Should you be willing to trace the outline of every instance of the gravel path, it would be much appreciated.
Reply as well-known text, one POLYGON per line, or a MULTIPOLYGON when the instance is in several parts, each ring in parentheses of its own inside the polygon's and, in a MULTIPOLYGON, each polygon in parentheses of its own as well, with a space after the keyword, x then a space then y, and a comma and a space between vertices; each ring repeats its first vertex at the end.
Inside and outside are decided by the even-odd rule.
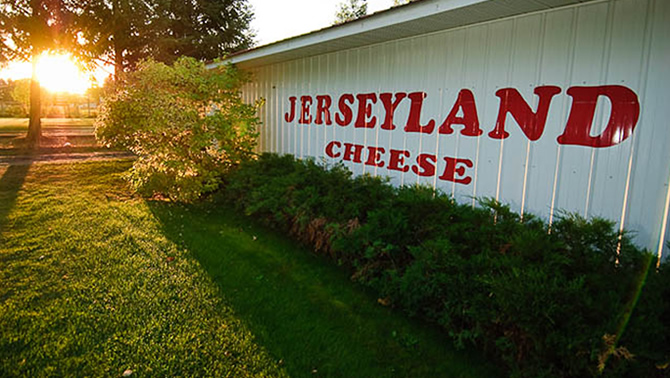
MULTIPOLYGON (((91 120, 63 119, 43 119, 43 135, 39 150, 34 153, 27 152, 8 155, 0 155, 0 166, 7 165, 28 165, 36 163, 67 163, 83 161, 122 160, 132 160, 135 156, 129 152, 119 151, 106 151, 97 145, 91 120), (83 152, 75 152, 79 147, 88 147, 89 151, 83 152), (97 147, 100 151, 91 151, 97 147), (67 151, 72 147, 73 151, 67 151)), ((16 139, 24 137, 26 132, 24 128, 10 130, 6 127, 16 125, 27 128, 28 119, 0 119, 0 142, 4 140, 4 147, 13 146, 16 139)))
POLYGON ((84 161, 118 160, 132 160, 135 156, 129 152, 117 151, 103 151, 101 152, 73 153, 62 153, 31 155, 22 155, 0 156, 0 164, 13 165, 27 165, 35 163, 66 163, 84 161))

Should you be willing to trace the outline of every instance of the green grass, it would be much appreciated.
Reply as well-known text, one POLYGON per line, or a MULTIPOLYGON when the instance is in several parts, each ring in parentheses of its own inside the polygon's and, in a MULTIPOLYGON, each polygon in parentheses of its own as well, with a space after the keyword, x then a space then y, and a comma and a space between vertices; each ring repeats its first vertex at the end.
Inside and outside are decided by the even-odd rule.
POLYGON ((376 303, 377 298, 351 282, 345 273, 282 236, 259 227, 250 221, 210 202, 189 206, 143 200, 129 195, 120 175, 130 166, 128 162, 26 165, 0 169, 0 376, 60 376, 65 375, 118 376, 126 369, 134 370, 133 376, 331 376, 352 377, 493 376, 492 367, 471 353, 453 351, 446 335, 376 303))

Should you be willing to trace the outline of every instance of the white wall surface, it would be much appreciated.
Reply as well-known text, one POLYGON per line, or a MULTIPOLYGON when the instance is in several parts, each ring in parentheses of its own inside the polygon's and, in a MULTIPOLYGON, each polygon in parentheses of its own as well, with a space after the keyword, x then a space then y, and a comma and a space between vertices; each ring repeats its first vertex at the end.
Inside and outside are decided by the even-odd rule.
MULTIPOLYGON (((474 202, 473 198, 492 197, 511 206, 514 211, 536 214, 552 222, 559 210, 575 212, 587 217, 600 216, 616 221, 619 226, 634 232, 636 242, 665 257, 670 251, 663 245, 670 235, 667 225, 670 196, 670 0, 607 0, 545 11, 399 40, 251 69, 256 79, 244 89, 244 97, 249 102, 262 97, 267 101, 260 114, 263 123, 259 150, 314 158, 333 164, 343 159, 326 157, 325 148, 332 141, 382 147, 386 150, 385 163, 390 149, 407 150, 413 155, 406 161, 412 165, 417 154, 426 153, 437 156, 437 175, 422 178, 411 171, 405 173, 358 163, 344 162, 354 173, 390 176, 392 183, 399 185, 420 183, 438 188, 462 202, 474 202), (461 126, 455 125, 453 135, 410 133, 403 131, 411 107, 408 99, 402 100, 395 114, 396 130, 383 130, 380 125, 386 113, 379 99, 372 106, 372 115, 378 117, 375 128, 333 125, 299 124, 299 114, 290 123, 283 119, 290 109, 290 96, 296 96, 299 110, 301 96, 310 95, 313 101, 310 108, 312 118, 316 117, 316 95, 329 95, 332 99, 331 116, 335 118, 341 94, 426 92, 421 115, 422 125, 433 119, 437 129, 450 112, 461 89, 468 89, 474 94, 482 136, 474 137, 460 135, 461 126), (617 145, 603 148, 558 144, 557 137, 563 133, 572 105, 572 99, 566 92, 571 86, 623 85, 636 93, 640 106, 640 115, 632 135, 617 145), (505 130, 511 134, 507 139, 495 139, 488 136, 496 124, 500 100, 495 94, 500 88, 516 88, 534 112, 539 104, 533 89, 546 85, 559 86, 562 92, 552 98, 543 135, 531 142, 508 113, 505 130), (438 179, 445 167, 444 156, 472 160, 473 166, 464 172, 472 179, 469 185, 438 179)), ((591 136, 596 136, 604 130, 610 117, 612 105, 604 95, 598 99, 591 136)), ((352 107, 355 120, 358 106, 356 101, 352 107)))

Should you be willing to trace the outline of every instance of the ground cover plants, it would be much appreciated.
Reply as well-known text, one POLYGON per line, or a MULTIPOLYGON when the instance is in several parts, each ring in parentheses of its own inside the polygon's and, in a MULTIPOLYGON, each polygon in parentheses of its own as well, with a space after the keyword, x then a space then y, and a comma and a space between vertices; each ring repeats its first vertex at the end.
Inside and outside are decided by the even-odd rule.
POLYGON ((619 235, 612 222, 602 219, 587 220, 572 214, 564 214, 549 227, 545 222, 528 214, 521 217, 495 201, 483 200, 475 207, 455 203, 450 197, 425 187, 392 187, 382 179, 365 176, 353 178, 347 169, 338 165, 326 168, 310 160, 298 160, 292 157, 263 154, 256 160, 244 163, 227 177, 223 197, 241 211, 271 226, 287 232, 349 270, 353 279, 370 287, 378 293, 380 303, 432 321, 442 326, 458 346, 476 345, 515 376, 662 376, 666 374, 670 353, 670 271, 667 263, 656 270, 656 261, 651 255, 633 245, 627 234, 619 235))
POLYGON ((188 205, 160 200, 147 201, 131 193, 124 177, 132 161, 111 161, 59 164, 0 164, 0 376, 118 376, 132 370, 131 377, 157 376, 270 377, 292 376, 391 377, 400 376, 495 377, 496 368, 473 353, 456 352, 445 340, 445 335, 437 328, 409 320, 402 314, 377 304, 377 296, 350 282, 348 275, 279 233, 269 231, 210 200, 188 205))

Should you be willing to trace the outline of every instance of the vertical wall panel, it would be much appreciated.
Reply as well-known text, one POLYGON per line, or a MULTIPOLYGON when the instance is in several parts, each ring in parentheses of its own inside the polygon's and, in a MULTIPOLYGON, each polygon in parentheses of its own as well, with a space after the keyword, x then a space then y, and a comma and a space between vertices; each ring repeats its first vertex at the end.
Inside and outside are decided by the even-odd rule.
MULTIPOLYGON (((645 44, 645 27, 649 4, 645 3, 641 4, 637 1, 626 0, 612 3, 610 11, 611 15, 611 22, 609 30, 608 46, 609 52, 603 64, 607 69, 603 69, 604 76, 601 81, 628 87, 634 90, 639 96, 643 96, 644 86, 643 78, 645 62, 648 56, 645 44), (617 28, 624 23, 641 26, 636 28, 617 28), (629 56, 626 61, 619 59, 611 59, 616 56, 629 56), (632 69, 638 71, 638 75, 629 75, 632 69), (611 78, 617 78, 617 82, 612 82, 611 78)), ((589 215, 604 217, 610 219, 625 218, 622 214, 626 202, 627 186, 629 182, 629 163, 638 135, 635 133, 622 149, 604 149, 596 154, 596 165, 598 169, 595 174, 591 194, 591 206, 589 215)))
MULTIPOLYGON (((412 71, 412 47, 415 39, 406 39, 395 42, 394 56, 392 58, 396 63, 392 74, 393 88, 393 92, 404 92, 409 93, 416 90, 417 84, 413 84, 412 71)), ((391 149, 400 150, 406 150, 407 142, 407 135, 402 131, 406 125, 406 121, 409 115, 409 102, 406 100, 401 102, 395 113, 395 123, 397 127, 392 131, 393 137, 387 152, 390 154, 391 149)), ((385 173, 391 175, 391 183, 401 185, 405 185, 405 174, 386 169, 385 173)), ((388 160, 386 166, 389 166, 388 160)))
MULTIPOLYGON (((517 19, 513 29, 509 75, 500 86, 506 87, 510 83, 515 83, 516 88, 531 107, 537 109, 537 97, 534 93, 534 88, 540 84, 540 71, 542 64, 542 59, 540 51, 544 29, 542 23, 543 15, 534 15, 517 19), (528 62, 535 62, 529 65, 528 62)), ((533 148, 535 144, 523 136, 514 119, 508 115, 507 119, 511 136, 504 143, 504 149, 502 158, 504 162, 501 166, 499 200, 509 204, 512 209, 521 213, 525 210, 525 197, 527 193, 527 184, 530 159, 533 155, 533 148)))
POLYGON ((553 217, 559 190, 561 189, 559 179, 560 175, 562 148, 556 141, 556 137, 562 133, 567 117, 569 109, 569 101, 565 101, 566 89, 561 83, 569 83, 572 77, 574 44, 576 33, 575 25, 577 12, 573 9, 569 9, 551 12, 543 15, 543 28, 540 32, 543 36, 540 54, 542 62, 539 85, 557 85, 562 87, 562 92, 553 99, 550 108, 545 126, 543 137, 533 143, 534 149, 528 173, 527 199, 525 208, 551 221, 553 217))
MULTIPOLYGON (((398 57, 398 41, 393 41, 383 44, 383 58, 382 62, 384 66, 382 71, 386 79, 383 83, 384 87, 381 92, 395 93, 398 92, 399 85, 399 81, 397 77, 398 57)), ((378 140, 380 141, 380 145, 385 146, 387 154, 394 144, 394 132, 390 132, 385 130, 385 132, 380 132, 378 140)), ((404 127, 400 120, 402 119, 396 111, 397 116, 393 118, 393 124, 396 127, 404 127)), ((386 167, 377 168, 377 175, 385 175, 387 171, 386 167)))
MULTIPOLYGON (((576 35, 573 44, 572 69, 570 80, 571 85, 598 85, 599 83, 605 39, 608 3, 597 3, 577 8, 575 31, 576 35)), ((569 209, 585 216, 591 175, 593 168, 593 149, 581 146, 563 146, 561 157, 561 170, 558 178, 560 189, 557 194, 556 206, 560 209, 569 209)), ((560 99, 570 102, 569 96, 564 96, 560 99)))
MULTIPOLYGON (((490 102, 497 101, 486 93, 486 79, 488 75, 489 57, 490 47, 489 42, 491 24, 486 24, 480 27, 468 27, 466 34, 465 69, 464 73, 465 81, 465 88, 469 88, 474 94, 479 115, 480 126, 485 130, 481 137, 462 137, 461 142, 460 156, 465 152, 470 152, 470 157, 474 164, 472 171, 472 182, 469 188, 473 206, 477 197, 494 197, 497 183, 497 164, 487 158, 496 154, 492 154, 484 145, 491 141, 486 139, 486 127, 489 118, 485 112, 490 102)), ((507 59, 506 54, 499 59, 507 59)))
MULTIPOLYGON (((461 89, 471 90, 465 82, 466 54, 467 29, 461 29, 451 33, 444 33, 444 58, 446 62, 443 72, 437 74, 443 89, 441 94, 443 107, 439 119, 440 123, 444 121, 456 104, 461 89)), ((460 149, 468 147, 461 144, 470 143, 471 147, 476 147, 476 142, 473 138, 461 135, 462 125, 453 125, 454 134, 438 135, 440 146, 438 157, 455 157, 460 156, 460 149), (467 142, 462 142, 463 138, 467 142)), ((458 202, 467 202, 471 193, 465 185, 458 185, 454 182, 446 182, 436 179, 436 185, 452 195, 458 202)))
MULTIPOLYGON (((361 93, 371 93, 378 97, 379 81, 376 77, 378 75, 376 61, 378 55, 374 53, 379 47, 365 47, 360 50, 359 61, 359 81, 361 88, 356 92, 361 93)), ((379 127, 379 120, 382 115, 381 107, 377 105, 381 102, 377 98, 374 105, 370 104, 371 110, 371 117, 365 121, 366 127, 357 130, 358 134, 356 141, 361 141, 364 146, 374 146, 376 137, 377 130, 379 127)), ((373 167, 365 164, 366 151, 362 152, 362 164, 359 164, 362 169, 362 173, 369 173, 373 167)))
MULTIPOLYGON (((476 198, 492 197, 508 204, 516 211, 537 214, 551 222, 559 211, 577 212, 582 215, 606 217, 635 232, 637 242, 658 252, 670 233, 667 224, 670 201, 670 89, 670 2, 665 0, 612 0, 594 2, 530 14, 404 39, 254 68, 256 80, 243 88, 245 102, 264 97, 268 103, 259 113, 262 123, 259 149, 316 158, 330 164, 342 162, 355 173, 389 176, 393 185, 423 184, 437 188, 464 203, 475 203, 476 198), (570 87, 624 86, 637 94, 641 113, 633 134, 621 143, 605 148, 558 144, 575 104, 567 93, 570 87), (534 113, 540 101, 534 90, 540 86, 557 86, 561 90, 551 101, 542 136, 531 142, 511 113, 505 116, 505 130, 510 136, 499 140, 489 135, 496 126, 501 100, 495 93, 502 88, 515 88, 534 113), (409 97, 401 101, 394 113, 394 129, 381 129, 386 113, 379 94, 416 93, 425 93, 419 118, 420 126, 435 123, 431 133, 405 132, 411 109, 409 97), (439 128, 454 107, 461 91, 472 91, 482 136, 462 135, 464 125, 454 123, 452 134, 440 134, 439 128), (374 94, 368 127, 354 127, 360 107, 355 95, 374 94), (330 96, 332 102, 329 112, 332 124, 315 124, 318 94, 330 96), (339 102, 344 94, 354 96, 354 103, 345 103, 353 114, 350 123, 340 126, 335 119, 343 116, 339 102), (462 162, 456 178, 470 178, 471 182, 450 181, 446 164, 454 159, 471 162, 472 168, 462 162), (346 143, 363 145, 361 161, 343 161, 346 143), (405 172, 389 169, 391 151, 410 154, 404 160, 405 172), (432 164, 435 174, 424 176, 417 174, 426 168, 416 160, 421 153, 436 157, 432 164), (301 96, 313 99, 309 111, 312 122, 300 124, 301 96), (382 166, 366 165, 370 147, 380 147, 382 166), (334 141, 336 158, 326 157, 326 145, 334 141), (295 111, 295 119, 286 123, 283 115, 295 111), (288 101, 296 96, 295 109, 288 101)), ((612 115, 612 105, 607 96, 599 96, 590 135, 595 138, 605 130, 612 115)), ((464 116, 461 108, 456 117, 464 116)))
POLYGON ((656 251, 661 247, 665 251, 664 256, 668 256, 668 249, 663 246, 661 242, 669 238, 662 233, 668 231, 666 214, 670 172, 670 150, 668 146, 670 139, 670 90, 670 41, 667 37, 670 33, 670 2, 662 0, 652 1, 648 17, 649 40, 648 61, 644 63, 641 72, 646 76, 643 93, 639 93, 641 100, 641 111, 640 120, 635 131, 638 144, 635 151, 635 160, 629 197, 629 218, 628 228, 636 231, 639 240, 648 241, 649 247, 656 251))

